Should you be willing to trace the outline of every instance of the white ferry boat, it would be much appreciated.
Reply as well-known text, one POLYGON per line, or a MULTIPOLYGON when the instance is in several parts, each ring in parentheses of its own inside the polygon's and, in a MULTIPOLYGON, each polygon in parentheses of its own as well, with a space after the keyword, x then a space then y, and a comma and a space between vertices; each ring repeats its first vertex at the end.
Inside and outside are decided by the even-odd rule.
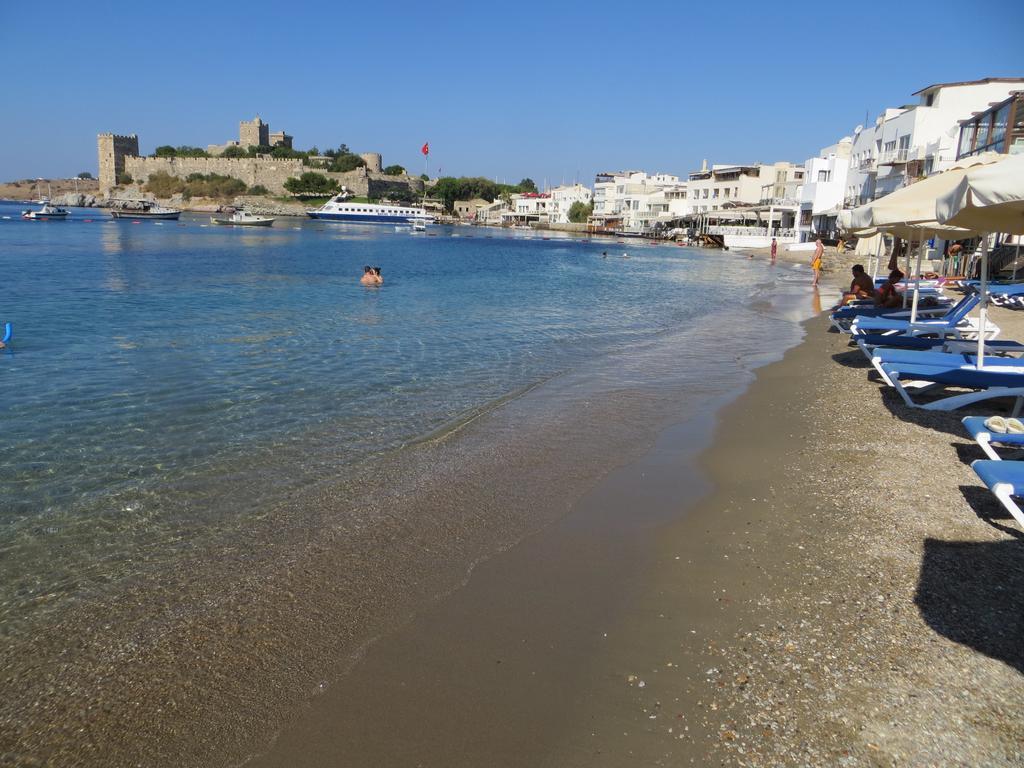
POLYGON ((407 223, 433 223, 433 219, 426 214, 424 209, 411 206, 391 205, 349 201, 351 196, 347 191, 343 191, 316 210, 306 210, 307 215, 314 219, 358 223, 379 223, 384 224, 407 223))

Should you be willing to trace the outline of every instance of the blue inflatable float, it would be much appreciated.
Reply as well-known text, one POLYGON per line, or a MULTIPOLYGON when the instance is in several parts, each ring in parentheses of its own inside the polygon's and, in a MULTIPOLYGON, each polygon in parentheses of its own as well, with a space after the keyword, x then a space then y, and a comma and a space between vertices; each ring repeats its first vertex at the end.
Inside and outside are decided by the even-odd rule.
POLYGON ((11 339, 13 334, 12 325, 10 322, 6 322, 4 326, 4 334, 2 340, 0 340, 3 344, 9 343, 11 339))

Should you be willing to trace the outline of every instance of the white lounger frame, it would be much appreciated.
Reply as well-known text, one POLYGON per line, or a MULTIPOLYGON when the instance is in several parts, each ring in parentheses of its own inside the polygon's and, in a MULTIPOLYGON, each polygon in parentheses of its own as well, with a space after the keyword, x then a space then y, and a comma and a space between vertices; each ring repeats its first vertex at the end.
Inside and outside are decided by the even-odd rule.
POLYGON ((1004 507, 1014 518, 1021 527, 1024 528, 1024 513, 1013 499, 1014 485, 1009 483, 997 483, 990 489, 1004 507))
POLYGON ((899 394, 908 406, 925 410, 940 411, 950 411, 971 404, 991 399, 1007 397, 1016 398, 1012 411, 1012 417, 1018 417, 1024 405, 1024 387, 993 387, 982 390, 949 396, 926 403, 914 402, 907 389, 911 388, 920 393, 926 393, 948 386, 942 383, 923 381, 901 381, 896 377, 891 378, 882 372, 885 379, 899 394))

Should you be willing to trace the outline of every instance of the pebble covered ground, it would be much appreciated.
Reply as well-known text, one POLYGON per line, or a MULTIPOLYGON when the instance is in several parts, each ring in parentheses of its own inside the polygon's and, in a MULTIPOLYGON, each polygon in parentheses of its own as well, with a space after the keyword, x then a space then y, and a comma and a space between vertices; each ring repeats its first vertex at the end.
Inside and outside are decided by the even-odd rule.
MULTIPOLYGON (((744 561, 746 576, 726 597, 741 617, 705 639, 693 664, 704 666, 702 682, 692 681, 697 702, 692 753, 722 765, 762 766, 783 765, 1024 765, 1024 534, 972 472, 969 462, 985 455, 966 435, 959 420, 966 414, 1007 414, 1011 401, 998 401, 951 413, 911 410, 883 383, 848 337, 828 332, 824 318, 810 322, 808 341, 779 366, 789 372, 789 388, 760 394, 773 400, 773 415, 745 438, 748 451, 764 453, 766 484, 744 495, 735 488, 717 498, 724 520, 756 516, 759 524, 720 554, 744 561)), ((1024 338, 1024 314, 997 309, 991 314, 1007 338, 1024 338)))

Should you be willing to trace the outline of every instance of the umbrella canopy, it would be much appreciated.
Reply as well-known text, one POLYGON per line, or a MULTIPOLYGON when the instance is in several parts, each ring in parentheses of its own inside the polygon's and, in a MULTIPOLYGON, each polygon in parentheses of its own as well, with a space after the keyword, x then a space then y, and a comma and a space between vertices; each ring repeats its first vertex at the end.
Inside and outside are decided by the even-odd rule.
POLYGON ((958 231, 936 221, 936 200, 954 189, 972 169, 993 163, 1002 156, 993 153, 986 153, 974 157, 966 158, 948 170, 899 189, 872 202, 854 209, 850 215, 851 228, 855 230, 874 229, 909 238, 919 237, 921 230, 941 234, 946 233, 956 237, 970 234, 962 229, 958 231))
MULTIPOLYGON (((966 226, 981 232, 1004 232, 1024 235, 1024 179, 1020 178, 1024 170, 1024 157, 1014 156, 1001 158, 1000 162, 972 169, 959 183, 936 202, 936 217, 945 223, 966 226)), ((984 339, 986 328, 986 310, 988 267, 987 236, 981 239, 982 264, 981 268, 982 278, 981 291, 983 298, 980 310, 980 324, 977 367, 984 366, 984 339)))
POLYGON ((999 232, 1024 235, 1024 155, 1013 155, 993 164, 974 168, 964 175, 956 186, 937 200, 935 210, 936 219, 947 225, 962 227, 981 232, 999 232))

